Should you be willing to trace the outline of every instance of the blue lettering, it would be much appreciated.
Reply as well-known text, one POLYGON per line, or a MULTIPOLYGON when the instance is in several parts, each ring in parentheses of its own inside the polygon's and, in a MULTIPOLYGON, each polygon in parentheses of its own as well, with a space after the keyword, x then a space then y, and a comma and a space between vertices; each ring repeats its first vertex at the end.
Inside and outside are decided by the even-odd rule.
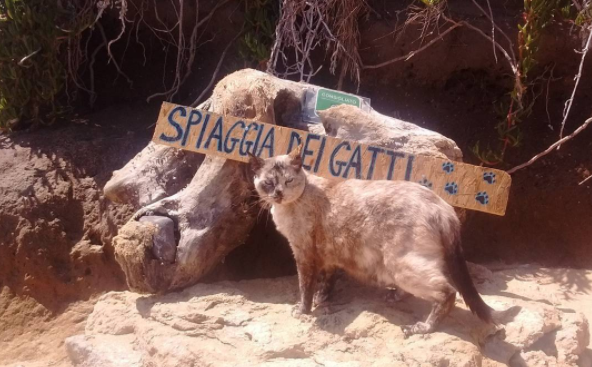
POLYGON ((314 172, 317 173, 319 168, 320 163, 324 152, 325 147, 326 139, 325 137, 322 137, 321 144, 314 168, 314 172))
MULTIPOLYGON (((254 143, 253 152, 256 152, 259 145, 259 142, 263 132, 265 128, 265 125, 261 124, 259 126, 258 133, 256 139, 254 143)), ((261 153, 260 151, 259 153, 261 153)))
POLYGON ((338 161, 334 162, 335 161, 335 157, 338 153, 341 148, 345 146, 346 150, 351 151, 351 147, 349 143, 347 141, 343 141, 336 146, 331 155, 330 160, 330 172, 333 176, 337 177, 340 176, 343 169, 343 167, 347 165, 347 163, 342 161, 338 161), (340 169, 337 170, 335 169, 335 165, 340 169))
POLYGON ((361 154, 360 149, 362 148, 358 145, 354 150, 352 154, 345 170, 343 177, 348 179, 350 167, 354 167, 355 168, 356 176, 357 179, 361 179, 361 154))
POLYGON ((404 158, 405 154, 403 153, 390 151, 386 151, 386 154, 390 156, 391 160, 387 176, 387 180, 392 180, 394 174, 394 170, 397 157, 398 158, 404 158))
POLYGON ((163 132, 159 138, 164 141, 170 142, 174 142, 179 140, 183 134, 183 129, 174 119, 175 113, 180 112, 181 117, 186 117, 186 110, 183 106, 178 106, 171 111, 168 116, 168 120, 169 124, 173 126, 178 134, 174 137, 166 136, 163 132))
POLYGON ((371 162, 370 163, 368 172, 367 177, 368 180, 371 180, 373 177, 375 167, 375 163, 377 158, 378 153, 384 152, 383 148, 374 147, 372 146, 367 147, 368 151, 372 152, 371 162))
POLYGON ((207 114, 204 121, 200 135, 196 143, 196 148, 199 149, 201 148, 201 144, 204 136, 204 134, 207 128, 211 114, 207 114))
POLYGON ((236 138, 231 138, 232 133, 235 128, 240 125, 244 130, 245 126, 245 125, 244 121, 240 120, 239 120, 230 128, 226 136, 224 144, 224 149, 226 153, 232 153, 235 149, 236 145, 240 142, 240 139, 236 138), (232 144, 229 148, 228 143, 229 137, 232 144))
POLYGON ((411 175, 413 166, 413 162, 415 157, 413 155, 409 155, 408 157, 406 171, 405 176, 405 180, 409 181, 411 179, 411 175))
POLYGON ((273 157, 274 155, 274 148, 275 144, 274 140, 275 134, 275 128, 272 126, 268 132, 264 140, 259 152, 258 156, 261 156, 262 151, 266 148, 268 149, 268 157, 273 157))
POLYGON ((192 110, 189 116, 187 127, 184 134, 181 145, 186 147, 187 140, 189 136, 191 128, 191 126, 198 125, 201 121, 202 117, 203 117, 200 111, 196 110, 192 110), (197 117, 197 119, 194 118, 197 117))
MULTIPOLYGON (((263 126, 256 123, 257 122, 252 122, 245 127, 242 139, 240 144, 239 153, 242 156, 246 156, 250 149, 254 144, 255 143, 246 139, 247 135, 251 129, 256 130, 260 130, 263 126)), ((252 153, 255 154, 256 150, 257 149, 253 149, 252 153)), ((261 132, 262 131, 259 131, 259 136, 261 132)))
POLYGON ((222 152, 222 146, 223 124, 223 118, 219 117, 206 142, 204 146, 205 149, 209 149, 210 144, 213 138, 218 140, 217 147, 216 147, 219 152, 222 152))

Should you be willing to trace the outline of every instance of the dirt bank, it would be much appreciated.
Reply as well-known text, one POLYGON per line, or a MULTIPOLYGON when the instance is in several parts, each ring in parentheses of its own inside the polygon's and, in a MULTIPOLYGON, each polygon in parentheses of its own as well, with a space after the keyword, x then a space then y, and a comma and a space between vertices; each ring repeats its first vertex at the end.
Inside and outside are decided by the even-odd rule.
POLYGON ((0 326, 15 328, 25 327, 29 316, 45 316, 58 313, 70 302, 86 299, 97 292, 122 288, 124 284, 122 274, 112 258, 110 242, 118 227, 127 220, 131 213, 129 208, 111 204, 102 196, 102 187, 109 178, 111 171, 121 166, 143 146, 149 134, 144 128, 152 115, 151 110, 131 110, 128 106, 103 110, 89 119, 68 125, 0 137, 0 252, 0 287, 4 298, 11 296, 23 299, 25 305, 20 313, 11 308, 9 301, 0 302, 0 326))

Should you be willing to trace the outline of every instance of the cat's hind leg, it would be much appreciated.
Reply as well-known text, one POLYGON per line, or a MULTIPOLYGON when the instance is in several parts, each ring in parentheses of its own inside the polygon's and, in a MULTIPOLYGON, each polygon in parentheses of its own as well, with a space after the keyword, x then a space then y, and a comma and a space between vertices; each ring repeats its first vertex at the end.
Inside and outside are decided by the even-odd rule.
POLYGON ((404 256, 390 256, 385 259, 387 267, 393 274, 394 285, 401 289, 432 304, 432 308, 427 320, 411 325, 401 326, 406 337, 416 334, 424 334, 431 333, 445 316, 449 314, 455 303, 456 292, 445 273, 445 263, 435 245, 430 247, 431 243, 424 240, 418 250, 412 251, 404 256))
POLYGON ((410 294, 401 289, 402 288, 396 287, 398 288, 391 288, 387 289, 387 293, 385 297, 385 299, 387 303, 392 304, 400 302, 409 296, 410 294))
POLYGON ((433 332, 442 319, 450 313, 455 304, 456 293, 454 290, 450 290, 443 294, 442 300, 434 301, 430 314, 425 322, 418 322, 412 325, 406 325, 401 327, 406 339, 413 334, 427 334, 433 332))

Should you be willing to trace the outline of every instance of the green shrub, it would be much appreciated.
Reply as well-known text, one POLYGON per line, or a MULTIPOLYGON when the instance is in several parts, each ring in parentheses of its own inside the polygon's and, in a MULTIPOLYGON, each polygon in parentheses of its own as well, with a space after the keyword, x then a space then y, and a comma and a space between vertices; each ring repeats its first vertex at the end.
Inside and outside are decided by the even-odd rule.
POLYGON ((64 110, 58 100, 68 78, 65 65, 64 46, 70 40, 78 35, 92 20, 90 16, 80 17, 73 5, 67 10, 59 7, 58 2, 50 0, 0 0, 0 130, 7 130, 24 121, 51 122, 64 110))
POLYGON ((245 15, 245 35, 242 37, 239 49, 239 53, 244 60, 250 63, 255 62, 260 69, 264 69, 269 58, 270 54, 275 38, 275 30, 279 16, 279 8, 277 0, 246 0, 245 4, 246 8, 245 15))

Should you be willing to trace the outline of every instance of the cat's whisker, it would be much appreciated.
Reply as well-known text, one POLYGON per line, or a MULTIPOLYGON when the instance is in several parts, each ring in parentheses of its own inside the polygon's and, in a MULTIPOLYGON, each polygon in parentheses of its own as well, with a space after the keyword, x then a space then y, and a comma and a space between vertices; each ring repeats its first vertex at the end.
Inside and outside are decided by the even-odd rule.
POLYGON ((261 206, 260 203, 256 202, 252 203, 250 203, 246 205, 246 208, 249 210, 255 207, 259 207, 261 206))
MULTIPOLYGON (((258 222, 262 213, 267 212, 269 215, 269 211, 268 211, 264 208, 262 206, 258 213, 257 218, 257 220, 258 222)), ((266 221, 266 225, 267 227, 267 223, 266 221)))

